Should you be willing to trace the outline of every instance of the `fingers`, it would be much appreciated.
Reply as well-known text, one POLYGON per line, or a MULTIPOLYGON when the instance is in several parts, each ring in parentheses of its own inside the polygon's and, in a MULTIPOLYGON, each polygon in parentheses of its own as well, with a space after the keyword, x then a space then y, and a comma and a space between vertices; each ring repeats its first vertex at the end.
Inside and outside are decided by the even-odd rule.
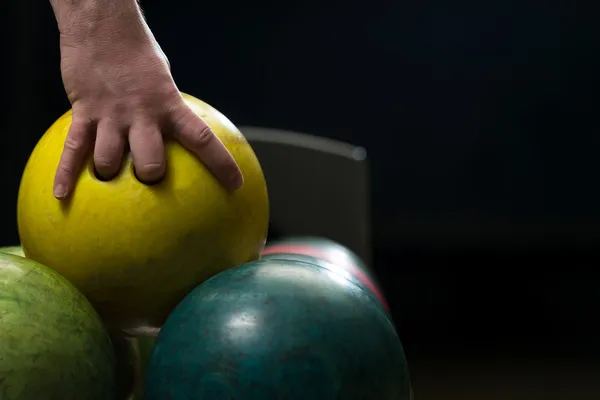
POLYGON ((119 126, 111 119, 103 119, 98 123, 94 152, 94 162, 96 171, 100 178, 107 180, 114 178, 118 173, 120 169, 126 145, 126 140, 119 126))
POLYGON ((160 130, 158 126, 148 123, 138 123, 132 126, 129 136, 130 148, 136 175, 139 180, 144 183, 149 184, 157 182, 164 176, 165 170, 165 155, 163 139, 160 130))
POLYGON ((91 121, 74 119, 70 127, 56 173, 55 177, 53 194, 59 200, 67 198, 72 193, 76 180, 90 150, 93 142, 93 125, 91 121))
POLYGON ((235 190, 240 188, 243 183, 243 176, 237 164, 234 159, 220 140, 214 134, 205 122, 184 104, 178 109, 174 110, 172 114, 173 136, 185 147, 197 155, 198 157, 223 185, 230 190, 235 190))
MULTIPOLYGON (((54 182, 54 195, 58 200, 67 198, 72 192, 79 173, 95 141, 94 156, 94 164, 99 178, 108 180, 114 178, 119 172, 128 139, 136 175, 141 182, 149 184, 154 183, 163 178, 166 167, 164 144, 159 124, 151 120, 134 123, 131 127, 128 138, 123 133, 119 125, 112 119, 101 119, 97 127, 91 121, 74 119, 66 139, 54 182), (96 128, 97 134, 93 135, 96 128)), ((243 185, 243 176, 235 160, 224 145, 205 122, 190 109, 183 101, 177 109, 171 109, 170 117, 173 137, 199 158, 227 190, 236 190, 243 185)))

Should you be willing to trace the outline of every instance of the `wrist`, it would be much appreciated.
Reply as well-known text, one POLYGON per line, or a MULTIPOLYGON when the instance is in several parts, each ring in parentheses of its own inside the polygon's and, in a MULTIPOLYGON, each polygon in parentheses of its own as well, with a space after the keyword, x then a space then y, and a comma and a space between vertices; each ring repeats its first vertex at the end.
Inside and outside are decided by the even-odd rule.
POLYGON ((109 35, 117 30, 143 28, 144 24, 142 14, 136 0, 50 0, 55 16, 61 36, 65 36, 83 40, 87 37, 96 37, 109 35))

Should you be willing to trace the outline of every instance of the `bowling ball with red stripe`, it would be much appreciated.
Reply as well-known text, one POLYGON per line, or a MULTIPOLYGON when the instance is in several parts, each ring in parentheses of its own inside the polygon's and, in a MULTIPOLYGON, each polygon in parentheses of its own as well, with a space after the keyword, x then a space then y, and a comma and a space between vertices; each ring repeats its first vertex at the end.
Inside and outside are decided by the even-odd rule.
POLYGON ((319 260, 323 260, 339 267, 351 274, 378 299, 384 309, 389 313, 389 306, 377 281, 364 262, 357 254, 341 244, 327 238, 306 236, 298 236, 285 238, 268 243, 262 254, 263 257, 269 257, 275 255, 280 259, 285 259, 288 254, 287 259, 294 259, 291 255, 309 256, 319 260))

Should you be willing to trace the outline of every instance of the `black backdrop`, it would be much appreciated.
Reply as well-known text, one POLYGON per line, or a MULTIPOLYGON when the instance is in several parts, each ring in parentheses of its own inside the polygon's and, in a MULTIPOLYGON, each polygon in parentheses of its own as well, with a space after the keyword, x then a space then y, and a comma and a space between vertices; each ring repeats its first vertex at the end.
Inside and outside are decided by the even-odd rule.
MULTIPOLYGON (((241 2, 167 1, 149 0, 142 2, 150 25, 170 60, 179 88, 203 98, 226 113, 237 124, 283 128, 336 138, 367 147, 373 166, 374 269, 380 275, 409 355, 415 358, 459 352, 518 354, 591 353, 598 350, 593 310, 600 305, 592 272, 597 265, 598 226, 600 194, 596 184, 598 143, 597 104, 600 31, 594 14, 574 3, 493 2, 455 1, 336 3, 331 1, 241 2)), ((5 207, 0 226, 1 243, 16 243, 15 202, 20 174, 31 149, 44 130, 68 107, 59 76, 58 36, 49 3, 10 0, 2 12, 4 101, 0 126, 3 137, 0 160, 5 207)))

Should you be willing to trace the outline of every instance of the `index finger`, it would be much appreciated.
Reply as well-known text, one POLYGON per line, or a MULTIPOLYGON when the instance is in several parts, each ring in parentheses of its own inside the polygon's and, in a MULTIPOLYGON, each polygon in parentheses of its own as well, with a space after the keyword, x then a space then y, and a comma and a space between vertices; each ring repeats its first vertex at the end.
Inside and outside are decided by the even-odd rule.
POLYGON ((197 115, 188 107, 184 104, 181 108, 173 113, 172 118, 173 130, 172 136, 197 156, 224 186, 230 190, 237 190, 243 185, 243 177, 241 171, 233 157, 224 145, 202 118, 197 115))

